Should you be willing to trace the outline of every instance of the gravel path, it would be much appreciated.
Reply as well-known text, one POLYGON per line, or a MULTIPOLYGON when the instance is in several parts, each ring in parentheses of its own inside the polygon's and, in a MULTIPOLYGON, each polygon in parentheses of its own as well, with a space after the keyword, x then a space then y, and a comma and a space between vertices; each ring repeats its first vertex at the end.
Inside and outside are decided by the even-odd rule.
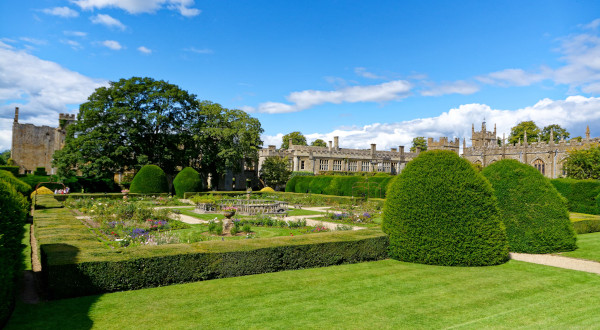
POLYGON ((600 274, 600 262, 572 258, 547 254, 534 254, 514 253, 510 253, 511 259, 521 261, 568 269, 600 274))

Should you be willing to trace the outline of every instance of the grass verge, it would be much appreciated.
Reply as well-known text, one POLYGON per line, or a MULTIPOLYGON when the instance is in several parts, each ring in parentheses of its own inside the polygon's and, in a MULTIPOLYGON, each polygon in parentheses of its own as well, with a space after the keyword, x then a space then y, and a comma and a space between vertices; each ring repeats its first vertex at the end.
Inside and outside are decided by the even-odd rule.
POLYGON ((569 257, 578 258, 596 261, 600 262, 600 231, 595 233, 581 234, 577 236, 577 241, 578 249, 574 251, 566 252, 560 254, 569 257))
POLYGON ((485 267, 441 267, 386 260, 374 262, 246 276, 55 301, 32 305, 18 305, 6 329, 36 328, 62 329, 67 325, 71 328, 114 328, 127 329, 150 328, 490 328, 514 328, 519 327, 542 328, 593 328, 600 324, 600 277, 593 274, 513 261, 499 266, 485 267))

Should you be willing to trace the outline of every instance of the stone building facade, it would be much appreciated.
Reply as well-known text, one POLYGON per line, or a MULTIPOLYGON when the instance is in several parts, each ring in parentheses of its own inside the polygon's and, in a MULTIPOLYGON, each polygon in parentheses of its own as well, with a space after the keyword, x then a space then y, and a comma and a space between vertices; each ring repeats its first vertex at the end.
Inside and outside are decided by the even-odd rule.
POLYGON ((507 144, 504 135, 499 145, 495 125, 493 132, 487 130, 485 122, 483 121, 481 131, 476 131, 472 125, 472 143, 471 147, 466 147, 466 140, 463 140, 463 157, 473 163, 479 164, 483 167, 487 166, 496 161, 504 159, 514 159, 526 164, 532 165, 548 178, 556 178, 564 176, 563 168, 563 162, 568 155, 568 151, 587 147, 591 144, 600 142, 600 138, 590 138, 589 125, 586 130, 585 138, 580 142, 562 140, 557 143, 554 141, 552 132, 549 142, 529 142, 525 133, 524 140, 513 145, 507 144))
POLYGON ((15 111, 12 133, 11 159, 13 159, 15 166, 19 166, 19 173, 24 174, 33 173, 37 167, 44 167, 47 174, 54 174, 55 170, 51 165, 52 157, 55 151, 61 149, 64 145, 67 126, 75 121, 75 115, 71 114, 59 114, 59 124, 57 128, 46 126, 38 126, 31 124, 23 124, 18 122, 19 110, 18 106, 15 111))

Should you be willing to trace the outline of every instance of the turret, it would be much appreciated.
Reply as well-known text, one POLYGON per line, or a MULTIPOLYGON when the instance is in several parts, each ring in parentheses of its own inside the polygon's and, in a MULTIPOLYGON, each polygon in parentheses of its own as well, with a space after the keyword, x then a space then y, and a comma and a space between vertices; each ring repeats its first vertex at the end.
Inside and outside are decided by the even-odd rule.
POLYGON ((15 110, 14 123, 18 123, 19 109, 19 107, 15 107, 15 110))

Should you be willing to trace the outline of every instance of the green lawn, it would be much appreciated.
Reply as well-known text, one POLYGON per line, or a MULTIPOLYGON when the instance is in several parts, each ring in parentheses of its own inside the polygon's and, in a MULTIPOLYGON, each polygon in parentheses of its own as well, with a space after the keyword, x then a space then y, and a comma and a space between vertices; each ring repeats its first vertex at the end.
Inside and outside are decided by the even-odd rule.
POLYGON ((577 236, 577 241, 578 249, 574 251, 561 253, 561 255, 577 258, 592 260, 600 262, 600 231, 595 233, 581 234, 577 236))
POLYGON ((32 270, 31 252, 30 233, 30 224, 28 223, 24 225, 24 235, 22 241, 23 248, 22 255, 24 266, 24 270, 32 270))
POLYGON ((288 212, 288 216, 298 216, 315 215, 319 215, 324 214, 324 212, 314 211, 312 210, 300 209, 291 208, 288 212))
POLYGON ((594 328, 600 325, 600 275, 514 261, 503 265, 490 267, 444 267, 405 263, 392 260, 230 278, 49 302, 33 305, 19 304, 6 329, 33 329, 96 328, 100 329, 193 328, 453 328, 513 328, 517 327, 540 328, 594 328))

